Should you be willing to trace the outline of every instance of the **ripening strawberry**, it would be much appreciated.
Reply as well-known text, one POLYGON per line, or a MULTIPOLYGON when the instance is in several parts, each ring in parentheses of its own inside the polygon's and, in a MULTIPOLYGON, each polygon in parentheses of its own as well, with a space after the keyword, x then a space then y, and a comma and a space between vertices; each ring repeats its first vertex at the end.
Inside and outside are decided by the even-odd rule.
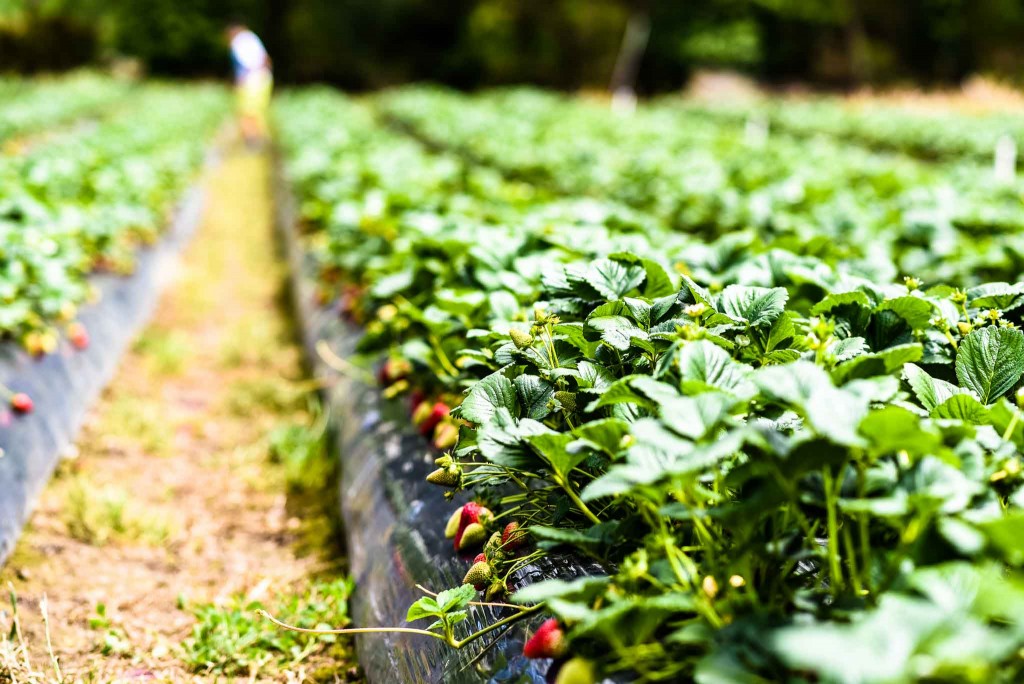
POLYGON ((430 435, 441 421, 449 416, 450 408, 443 402, 435 402, 425 413, 420 411, 419 406, 416 411, 421 419, 418 423, 414 414, 414 421, 418 426, 421 435, 425 436, 430 435))
POLYGON ((550 618, 543 623, 529 640, 525 643, 523 652, 526 657, 531 659, 546 658, 558 658, 566 652, 567 644, 564 632, 557 618, 550 618))
MULTIPOLYGON (((468 502, 459 511, 459 521, 457 530, 454 536, 454 548, 458 551, 469 548, 474 544, 482 544, 486 535, 485 525, 494 517, 491 511, 477 502, 468 502), (479 528, 481 537, 479 541, 463 543, 463 537, 469 528, 474 525, 479 528)), ((474 535, 478 533, 474 529, 474 535)))
POLYGON ((76 349, 83 350, 88 347, 90 340, 88 332, 84 325, 79 322, 74 322, 68 325, 67 330, 68 339, 76 349))
POLYGON ((399 358, 392 358, 388 357, 382 365, 378 373, 378 380, 381 385, 389 385, 407 377, 412 369, 411 363, 407 360, 399 358))
POLYGON ((435 428, 433 443, 434 447, 440 450, 446 450, 455 446, 458 441, 459 435, 459 430, 458 426, 450 422, 442 422, 435 428))
POLYGON ((34 404, 31 398, 26 393, 15 393, 10 396, 10 405, 15 412, 22 414, 31 413, 34 408, 34 404))
POLYGON ((507 524, 503 530, 501 540, 503 549, 507 551, 513 551, 525 545, 528 536, 526 531, 520 528, 519 522, 514 521, 507 524))

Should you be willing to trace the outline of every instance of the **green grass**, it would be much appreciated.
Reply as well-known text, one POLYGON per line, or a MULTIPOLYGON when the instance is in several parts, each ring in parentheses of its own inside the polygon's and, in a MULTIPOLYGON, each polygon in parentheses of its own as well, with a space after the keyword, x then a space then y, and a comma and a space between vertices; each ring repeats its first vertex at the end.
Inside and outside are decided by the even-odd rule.
POLYGON ((80 475, 69 482, 63 518, 69 536, 80 541, 97 546, 112 542, 139 542, 156 545, 164 544, 170 538, 170 528, 166 521, 138 510, 133 506, 127 493, 115 487, 99 487, 80 475))
POLYGON ((317 656, 326 656, 340 663, 352 662, 348 641, 334 635, 309 635, 280 629, 256 614, 256 609, 264 609, 287 623, 306 628, 342 627, 348 623, 348 601, 354 585, 349 578, 315 582, 303 595, 281 597, 269 605, 237 596, 222 606, 207 604, 184 608, 194 614, 197 620, 191 636, 182 643, 183 660, 194 673, 230 676, 245 676, 260 671, 293 669, 317 656))

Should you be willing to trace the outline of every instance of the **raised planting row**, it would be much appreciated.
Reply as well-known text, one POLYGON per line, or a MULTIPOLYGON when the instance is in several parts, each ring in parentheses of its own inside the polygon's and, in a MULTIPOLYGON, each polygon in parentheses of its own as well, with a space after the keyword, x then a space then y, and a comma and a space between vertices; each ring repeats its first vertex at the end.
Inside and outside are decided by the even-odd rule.
MULTIPOLYGON (((572 195, 588 195, 617 200, 652 215, 669 227, 713 241, 725 235, 731 250, 747 252, 776 244, 796 253, 846 261, 856 273, 885 282, 907 272, 929 280, 948 280, 968 284, 1017 278, 1024 268, 1024 206, 1021 199, 1024 182, 995 182, 991 165, 923 163, 821 138, 810 139, 772 134, 766 139, 744 133, 743 123, 711 119, 670 106, 643 107, 633 116, 612 116, 606 107, 530 90, 495 91, 475 98, 435 89, 398 89, 377 102, 386 116, 428 140, 499 168, 516 177, 572 195)), ((731 255, 728 251, 715 255, 724 268, 731 255)))
POLYGON ((103 111, 128 94, 132 87, 129 82, 86 72, 81 72, 65 76, 42 79, 29 79, 0 78, 0 146, 11 144, 18 136, 37 132, 103 111))
POLYGON ((203 160, 211 135, 226 115, 228 100, 219 88, 201 86, 140 86, 119 106, 118 111, 89 130, 72 130, 56 135, 24 154, 0 156, 0 338, 17 340, 34 355, 53 351, 62 328, 72 337, 84 339, 87 333, 74 323, 77 307, 91 298, 87 275, 97 271, 131 273, 137 248, 158 238, 169 213, 203 160))
POLYGON ((696 113, 742 121, 765 122, 772 128, 802 135, 826 135, 857 142, 876 148, 897 151, 924 158, 951 160, 973 158, 991 163, 996 146, 1002 136, 1008 136, 1018 145, 1024 145, 1024 128, 1019 111, 967 114, 953 111, 912 109, 895 105, 845 101, 834 98, 821 97, 806 99, 765 99, 754 102, 704 102, 700 101, 666 102, 696 113))
MULTIPOLYGON (((278 120, 290 178, 300 199, 308 247, 318 260, 323 301, 338 300, 338 314, 365 325, 361 350, 387 354, 379 373, 386 394, 406 403, 421 431, 435 441, 437 464, 427 478, 441 494, 473 497, 442 525, 465 560, 464 585, 412 604, 407 619, 442 642, 462 647, 482 609, 469 601, 512 602, 498 613, 511 621, 540 609, 554 616, 524 645, 525 656, 554 659, 559 683, 589 682, 607 673, 641 681, 1010 682, 1023 677, 1024 521, 1021 465, 1024 283, 999 281, 975 286, 911 276, 900 282, 857 277, 840 260, 754 250, 741 243, 726 259, 689 270, 688 251, 703 252, 700 237, 669 231, 606 201, 550 201, 543 190, 413 144, 375 126, 369 113, 341 97, 318 92, 290 96, 279 105, 278 120), (600 563, 605 576, 537 583, 506 598, 507 581, 522 566, 565 551, 600 563)), ((422 455, 402 453, 411 468, 422 455)), ((463 98, 471 121, 476 102, 463 98)))

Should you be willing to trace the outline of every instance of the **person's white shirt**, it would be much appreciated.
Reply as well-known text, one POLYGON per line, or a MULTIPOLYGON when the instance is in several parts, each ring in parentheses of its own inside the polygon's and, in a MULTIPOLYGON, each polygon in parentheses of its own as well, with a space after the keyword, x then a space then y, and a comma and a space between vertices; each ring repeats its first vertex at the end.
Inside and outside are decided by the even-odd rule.
POLYGON ((268 54, 259 38, 251 30, 242 30, 231 39, 231 50, 237 66, 240 67, 241 75, 266 68, 268 54))

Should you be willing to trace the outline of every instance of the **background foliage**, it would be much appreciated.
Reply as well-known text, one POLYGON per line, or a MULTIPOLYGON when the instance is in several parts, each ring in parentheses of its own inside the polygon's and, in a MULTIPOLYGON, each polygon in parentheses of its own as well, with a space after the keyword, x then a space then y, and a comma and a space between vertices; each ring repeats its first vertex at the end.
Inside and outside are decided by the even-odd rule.
POLYGON ((978 71, 1013 77, 1024 67, 1024 47, 1017 38, 1024 29, 1024 5, 1015 0, 718 0, 170 0, 0 0, 0 69, 25 71, 59 69, 119 53, 140 58, 153 72, 176 75, 219 74, 226 71, 222 29, 232 17, 249 22, 268 42, 280 77, 293 82, 328 81, 351 88, 370 88, 425 78, 463 87, 526 81, 559 88, 606 87, 629 15, 647 15, 653 28, 640 73, 640 85, 648 91, 678 87, 695 66, 730 66, 773 81, 802 80, 837 86, 894 81, 951 82, 978 71))

